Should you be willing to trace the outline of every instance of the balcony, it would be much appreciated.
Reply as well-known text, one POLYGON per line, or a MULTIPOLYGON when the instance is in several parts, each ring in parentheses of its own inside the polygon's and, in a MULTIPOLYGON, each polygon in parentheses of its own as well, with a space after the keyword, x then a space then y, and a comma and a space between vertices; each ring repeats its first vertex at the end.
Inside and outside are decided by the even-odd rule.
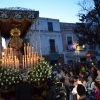
POLYGON ((52 54, 56 54, 57 53, 58 55, 58 46, 57 46, 50 48, 49 46, 49 53, 52 54))
POLYGON ((82 51, 86 50, 86 48, 83 44, 83 46, 78 46, 80 47, 80 51, 82 51))

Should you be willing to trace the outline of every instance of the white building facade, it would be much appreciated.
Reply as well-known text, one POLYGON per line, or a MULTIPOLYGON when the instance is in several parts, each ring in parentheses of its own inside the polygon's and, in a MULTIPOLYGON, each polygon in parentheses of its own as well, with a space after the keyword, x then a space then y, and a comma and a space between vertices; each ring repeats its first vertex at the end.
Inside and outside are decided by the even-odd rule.
POLYGON ((36 19, 38 20, 34 23, 33 24, 30 28, 30 29, 27 34, 27 38, 29 38, 30 42, 30 44, 34 46, 34 50, 39 52, 37 53, 40 55, 42 54, 43 57, 53 65, 56 64, 60 64, 58 63, 62 64, 64 63, 63 50, 62 41, 62 37, 60 28, 60 24, 58 19, 42 18, 38 18, 40 19, 36 19))
POLYGON ((64 61, 64 63, 67 63, 65 64, 69 63, 73 63, 75 60, 75 62, 77 61, 81 62, 95 59, 100 60, 100 57, 99 54, 100 56, 99 51, 100 51, 98 47, 94 47, 93 45, 89 45, 85 44, 82 46, 79 45, 77 39, 78 41, 78 39, 74 33, 75 23, 60 23, 62 37, 63 47, 64 61), (89 58, 86 56, 88 52, 91 54, 90 58, 89 58))

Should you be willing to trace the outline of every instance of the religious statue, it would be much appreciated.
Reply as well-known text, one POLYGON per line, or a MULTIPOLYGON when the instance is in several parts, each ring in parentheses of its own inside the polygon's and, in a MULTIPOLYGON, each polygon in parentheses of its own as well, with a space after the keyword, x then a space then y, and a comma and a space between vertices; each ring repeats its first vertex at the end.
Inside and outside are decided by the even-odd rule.
POLYGON ((17 59, 21 59, 21 55, 22 55, 20 48, 21 48, 23 43, 21 38, 20 37, 21 32, 18 28, 15 28, 11 29, 10 33, 12 37, 12 38, 9 43, 8 46, 12 48, 13 48, 14 52, 13 50, 15 56, 19 58, 17 59))

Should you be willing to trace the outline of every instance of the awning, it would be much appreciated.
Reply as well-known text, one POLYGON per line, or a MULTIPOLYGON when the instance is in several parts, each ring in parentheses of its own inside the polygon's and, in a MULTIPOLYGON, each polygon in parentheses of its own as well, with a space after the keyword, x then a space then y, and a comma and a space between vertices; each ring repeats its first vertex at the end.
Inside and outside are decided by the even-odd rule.
POLYGON ((50 60, 58 60, 58 55, 51 55, 50 58, 50 60))

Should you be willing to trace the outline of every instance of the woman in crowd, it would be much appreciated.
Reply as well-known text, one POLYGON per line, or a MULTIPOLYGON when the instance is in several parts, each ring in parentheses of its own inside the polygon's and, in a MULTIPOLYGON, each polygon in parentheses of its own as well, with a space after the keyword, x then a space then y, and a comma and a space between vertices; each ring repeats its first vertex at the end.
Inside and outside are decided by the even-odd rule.
POLYGON ((89 75, 88 80, 86 84, 86 89, 88 94, 90 95, 92 91, 94 86, 94 82, 91 76, 90 77, 89 75))
POLYGON ((84 72, 80 71, 79 76, 80 79, 84 87, 86 86, 86 77, 84 72))
POLYGON ((94 90, 93 94, 96 100, 100 100, 100 84, 97 82, 95 82, 94 86, 94 90))
POLYGON ((95 81, 100 82, 100 69, 97 69, 97 76, 95 80, 95 81))

